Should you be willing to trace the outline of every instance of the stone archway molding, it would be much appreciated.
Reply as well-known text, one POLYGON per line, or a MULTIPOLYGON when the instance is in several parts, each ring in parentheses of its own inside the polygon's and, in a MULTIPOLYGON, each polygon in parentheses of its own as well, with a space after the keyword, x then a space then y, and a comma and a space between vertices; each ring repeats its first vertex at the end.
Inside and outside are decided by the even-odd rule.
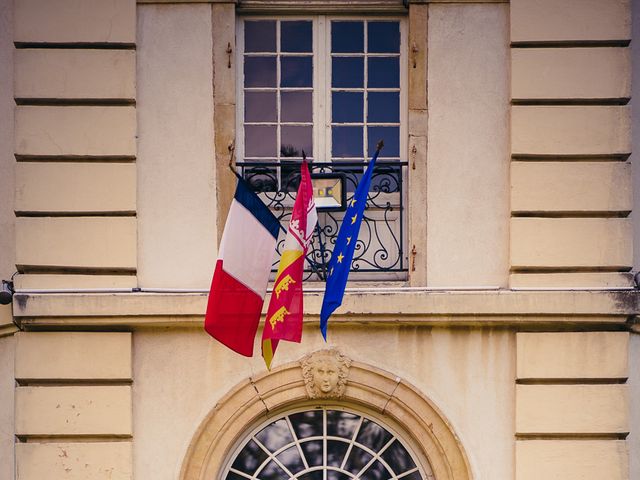
MULTIPOLYGON (((220 472, 231 450, 250 427, 260 420, 265 420, 273 413, 311 400, 302 375, 301 362, 292 362, 275 369, 245 380, 223 397, 202 422, 189 445, 180 474, 180 480, 218 480, 220 472)), ((339 397, 342 402, 366 407, 391 418, 404 427, 414 443, 414 449, 419 449, 429 462, 436 480, 472 480, 470 465, 461 443, 448 421, 434 404, 416 388, 404 380, 387 372, 363 363, 349 361, 350 365, 346 387, 339 397)))

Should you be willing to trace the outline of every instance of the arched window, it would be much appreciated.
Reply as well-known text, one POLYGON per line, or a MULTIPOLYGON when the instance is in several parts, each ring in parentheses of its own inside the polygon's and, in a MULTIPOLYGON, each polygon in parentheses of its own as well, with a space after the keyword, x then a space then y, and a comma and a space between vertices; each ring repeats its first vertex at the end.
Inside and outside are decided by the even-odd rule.
POLYGON ((338 352, 321 350, 308 355, 300 361, 291 363, 242 381, 218 402, 203 420, 188 446, 179 478, 185 480, 473 480, 469 462, 460 442, 451 425, 434 404, 415 387, 401 378, 360 362, 353 361, 338 352), (343 375, 331 391, 317 391, 306 367, 325 358, 332 355, 343 375))
POLYGON ((369 480, 422 480, 432 478, 431 471, 423 472, 398 434, 370 415, 335 407, 317 407, 317 408, 291 412, 258 427, 244 439, 228 463, 222 477, 226 480, 344 480, 356 479, 369 480))

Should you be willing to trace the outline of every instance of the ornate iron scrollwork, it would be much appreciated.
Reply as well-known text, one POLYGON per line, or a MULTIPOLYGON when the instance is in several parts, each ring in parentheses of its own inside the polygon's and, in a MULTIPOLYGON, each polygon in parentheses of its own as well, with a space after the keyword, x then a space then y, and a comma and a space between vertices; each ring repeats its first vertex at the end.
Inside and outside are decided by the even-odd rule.
MULTIPOLYGON (((375 165, 365 211, 351 267, 351 272, 386 272, 395 274, 394 278, 406 271, 408 262, 404 252, 404 185, 408 162, 379 160, 375 165)), ((250 183, 265 203, 274 213, 286 230, 299 183, 299 162, 237 162, 241 175, 250 183)), ((340 211, 320 211, 318 213, 318 226, 309 250, 305 267, 306 279, 324 279, 324 268, 329 260, 335 244, 344 213, 340 211)), ((332 163, 310 163, 309 167, 313 179, 314 174, 339 173, 344 174, 347 202, 352 197, 366 165, 361 162, 350 162, 336 161, 332 163)), ((284 244, 284 236, 280 237, 277 246, 278 255, 284 244)), ((273 263, 273 272, 277 270, 280 255, 273 263)), ((368 278, 382 278, 377 275, 368 275, 368 278)))

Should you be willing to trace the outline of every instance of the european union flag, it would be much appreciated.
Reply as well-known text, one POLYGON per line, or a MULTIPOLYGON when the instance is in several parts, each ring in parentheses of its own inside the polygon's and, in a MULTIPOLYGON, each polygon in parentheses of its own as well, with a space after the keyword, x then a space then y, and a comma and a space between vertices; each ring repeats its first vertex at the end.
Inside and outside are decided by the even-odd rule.
POLYGON ((328 267, 325 293, 320 316, 320 325, 322 334, 326 342, 327 323, 331 314, 341 305, 351 265, 368 194, 375 163, 383 144, 380 142, 375 153, 370 161, 366 171, 358 185, 355 194, 349 202, 335 245, 328 267))

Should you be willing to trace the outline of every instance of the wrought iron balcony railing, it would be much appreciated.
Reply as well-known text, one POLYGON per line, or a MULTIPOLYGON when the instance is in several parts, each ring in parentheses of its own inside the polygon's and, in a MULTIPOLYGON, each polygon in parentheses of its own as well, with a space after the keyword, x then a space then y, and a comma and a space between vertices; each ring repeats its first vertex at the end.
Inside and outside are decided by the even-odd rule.
MULTIPOLYGON (((405 189, 407 169, 407 161, 378 161, 375 165, 365 211, 352 263, 350 280, 401 280, 406 278, 408 260, 405 253, 405 189)), ((326 266, 331 256, 344 215, 344 206, 352 197, 366 165, 362 162, 336 161, 332 163, 309 163, 318 207, 318 226, 308 253, 305 267, 306 279, 325 280, 326 266), (317 184, 334 185, 328 189, 317 184), (333 198, 319 198, 318 194, 333 198)), ((299 162, 246 162, 237 163, 240 173, 253 187, 265 203, 274 213, 286 230, 300 180, 299 162)), ((279 255, 284 244, 284 235, 280 235, 277 247, 278 255, 273 264, 273 273, 277 271, 279 255)))

